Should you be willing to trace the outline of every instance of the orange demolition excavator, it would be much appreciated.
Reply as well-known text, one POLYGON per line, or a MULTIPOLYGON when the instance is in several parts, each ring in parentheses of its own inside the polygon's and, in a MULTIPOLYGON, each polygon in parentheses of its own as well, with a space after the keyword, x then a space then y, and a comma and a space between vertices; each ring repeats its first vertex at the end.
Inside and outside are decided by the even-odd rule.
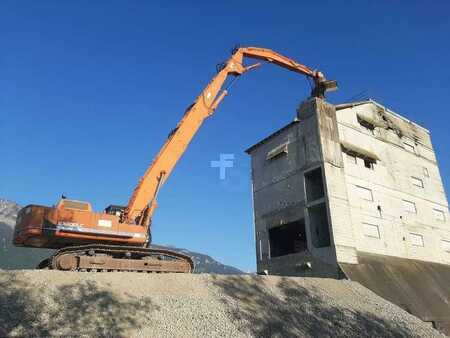
POLYGON ((269 49, 248 47, 234 49, 228 61, 219 66, 218 72, 193 103, 187 109, 183 117, 174 130, 169 134, 168 138, 136 187, 127 206, 110 205, 102 212, 93 212, 91 203, 63 198, 55 206, 49 207, 37 205, 27 205, 18 213, 13 242, 17 246, 57 249, 53 255, 39 264, 38 268, 83 271, 128 271, 151 272, 192 272, 194 268, 193 260, 189 256, 173 251, 151 246, 151 219, 157 205, 156 200, 158 193, 201 125, 206 118, 212 115, 219 104, 227 94, 227 90, 223 88, 228 76, 237 77, 252 69, 258 67, 261 63, 245 66, 243 62, 245 57, 256 59, 275 64, 292 71, 305 75, 313 80, 314 86, 311 95, 317 97, 323 97, 325 92, 337 88, 336 81, 327 81, 322 73, 311 69, 269 49))

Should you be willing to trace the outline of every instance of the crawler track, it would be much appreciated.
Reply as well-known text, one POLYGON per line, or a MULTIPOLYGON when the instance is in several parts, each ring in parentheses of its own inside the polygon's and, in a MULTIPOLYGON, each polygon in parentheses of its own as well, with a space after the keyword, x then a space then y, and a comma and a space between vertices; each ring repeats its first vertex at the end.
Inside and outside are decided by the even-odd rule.
POLYGON ((163 249, 122 246, 104 245, 84 245, 82 246, 74 246, 61 249, 56 252, 49 258, 41 262, 37 268, 42 269, 49 269, 71 271, 87 271, 102 272, 125 271, 139 272, 174 273, 190 273, 194 271, 194 263, 191 257, 172 250, 163 249))

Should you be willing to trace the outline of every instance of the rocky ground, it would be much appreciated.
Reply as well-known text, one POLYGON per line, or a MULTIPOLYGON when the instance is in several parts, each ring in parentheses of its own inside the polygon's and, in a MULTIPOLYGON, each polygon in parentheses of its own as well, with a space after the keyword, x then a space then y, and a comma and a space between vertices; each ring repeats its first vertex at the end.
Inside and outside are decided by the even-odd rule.
POLYGON ((363 337, 437 337, 439 333, 424 323, 354 282, 325 279, 242 275, 230 276, 199 274, 85 273, 32 270, 0 271, 0 326, 4 333, 14 336, 73 336, 174 337, 274 336, 278 337, 297 336, 318 337, 344 336, 363 337))

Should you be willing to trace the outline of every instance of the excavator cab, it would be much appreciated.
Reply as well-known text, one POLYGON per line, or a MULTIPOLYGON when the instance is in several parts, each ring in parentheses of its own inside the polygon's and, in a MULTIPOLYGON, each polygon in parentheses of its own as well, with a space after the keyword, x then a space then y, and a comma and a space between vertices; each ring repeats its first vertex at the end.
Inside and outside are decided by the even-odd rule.
POLYGON ((120 217, 124 212, 126 208, 125 206, 114 205, 110 205, 104 210, 106 214, 113 215, 120 217))

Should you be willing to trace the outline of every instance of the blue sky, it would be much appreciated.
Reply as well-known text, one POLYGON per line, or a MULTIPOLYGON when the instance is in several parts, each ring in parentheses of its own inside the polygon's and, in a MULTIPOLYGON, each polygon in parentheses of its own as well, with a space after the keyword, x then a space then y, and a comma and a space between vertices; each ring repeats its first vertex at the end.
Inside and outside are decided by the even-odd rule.
MULTIPOLYGON (((216 64, 226 60, 232 47, 237 44, 271 48, 311 67, 322 70, 328 77, 339 81, 340 91, 329 95, 330 102, 341 103, 356 97, 370 97, 430 129, 447 193, 449 185, 450 162, 449 153, 450 26, 448 1, 363 1, 303 3, 299 1, 199 1, 195 3, 186 1, 80 1, 63 3, 58 1, 1 1, 0 10, 0 195, 20 203, 54 204, 62 193, 73 198, 91 201, 98 211, 111 203, 125 204, 139 178, 185 110, 215 73, 216 64)), ((159 195, 159 206, 154 218, 154 242, 174 245, 209 254, 221 261, 249 271, 255 270, 249 157, 243 152, 246 148, 293 119, 299 102, 309 94, 309 86, 303 77, 269 64, 241 77, 214 116, 204 124, 159 195), (210 161, 218 160, 221 153, 235 154, 234 168, 227 170, 227 180, 220 180, 218 168, 210 168, 210 161)))

